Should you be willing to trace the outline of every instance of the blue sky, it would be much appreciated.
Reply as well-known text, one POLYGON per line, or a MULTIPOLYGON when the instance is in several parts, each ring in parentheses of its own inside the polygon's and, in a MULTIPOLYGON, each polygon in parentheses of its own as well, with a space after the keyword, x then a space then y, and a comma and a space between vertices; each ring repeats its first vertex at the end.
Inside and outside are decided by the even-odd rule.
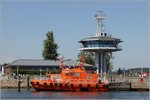
POLYGON ((110 1, 103 1, 105 0, 100 1, 94 0, 96 1, 89 0, 88 2, 82 1, 60 1, 46 0, 42 1, 38 0, 28 1, 22 0, 24 1, 14 0, 3 0, 1 4, 1 19, 2 23, 1 32, 1 39, 2 43, 1 48, 1 63, 7 62, 11 61, 15 59, 42 59, 43 40, 47 37, 45 35, 49 30, 54 32, 55 41, 59 46, 58 52, 59 52, 61 57, 63 54, 65 58, 68 59, 70 58, 76 60, 79 52, 78 50, 80 46, 78 41, 90 35, 95 35, 96 31, 97 23, 94 19, 94 15, 96 14, 96 11, 100 10, 104 11, 108 18, 104 21, 105 24, 106 32, 110 34, 114 37, 119 38, 124 41, 121 45, 123 50, 118 52, 113 53, 114 58, 113 63, 115 69, 122 67, 128 68, 137 67, 148 67, 148 35, 148 1, 135 1, 137 0, 119 2, 118 0, 110 1))

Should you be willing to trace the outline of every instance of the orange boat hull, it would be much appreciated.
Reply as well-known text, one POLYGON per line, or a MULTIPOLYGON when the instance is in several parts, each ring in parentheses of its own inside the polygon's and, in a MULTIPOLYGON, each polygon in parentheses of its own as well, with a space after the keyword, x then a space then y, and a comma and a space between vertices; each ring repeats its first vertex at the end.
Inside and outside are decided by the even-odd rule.
POLYGON ((70 85, 66 84, 45 84, 47 85, 37 84, 31 83, 33 87, 34 88, 38 91, 96 91, 94 92, 103 91, 108 91, 108 85, 98 84, 98 86, 84 87, 80 87, 79 85, 77 86, 73 86, 69 84, 70 85))

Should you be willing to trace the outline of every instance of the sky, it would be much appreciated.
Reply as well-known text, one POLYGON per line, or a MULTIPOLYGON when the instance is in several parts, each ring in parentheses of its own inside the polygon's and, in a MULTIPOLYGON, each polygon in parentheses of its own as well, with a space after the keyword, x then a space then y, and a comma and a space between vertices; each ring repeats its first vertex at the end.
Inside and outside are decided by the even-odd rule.
POLYGON ((105 32, 112 35, 112 37, 119 38, 123 41, 120 45, 121 45, 123 51, 113 52, 114 59, 113 60, 114 69, 121 68, 149 67, 149 61, 148 63, 149 55, 149 47, 148 20, 148 0, 130 0, 124 1, 126 0, 121 1, 117 0, 105 0, 107 1, 102 0, 98 1, 99 0, 87 0, 89 1, 81 0, 74 1, 64 0, 21 0, 23 1, 15 0, 2 0, 1 3, 1 19, 0 17, 1 23, 1 33, 0 37, 1 41, 0 52, 1 52, 0 56, 1 58, 0 63, 5 63, 11 62, 17 59, 42 59, 43 41, 46 37, 46 33, 49 31, 53 31, 55 40, 59 47, 58 52, 62 57, 62 55, 67 59, 71 59, 76 60, 79 52, 80 45, 78 41, 89 36, 96 34, 97 22, 93 19, 97 11, 100 10, 104 11, 107 17, 104 21, 105 26, 106 30, 105 32))

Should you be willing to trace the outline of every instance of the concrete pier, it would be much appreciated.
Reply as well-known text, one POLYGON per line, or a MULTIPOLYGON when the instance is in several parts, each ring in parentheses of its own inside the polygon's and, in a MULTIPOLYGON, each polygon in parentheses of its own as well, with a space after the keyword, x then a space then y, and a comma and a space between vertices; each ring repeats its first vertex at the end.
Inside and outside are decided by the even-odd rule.
MULTIPOLYGON (((111 82, 109 85, 109 90, 112 91, 142 91, 140 90, 144 91, 148 91, 149 90, 149 86, 150 82, 149 83, 149 78, 144 79, 144 82, 140 82, 140 80, 139 79, 134 77, 135 78, 131 77, 133 78, 129 77, 131 78, 122 78, 118 77, 118 79, 116 76, 115 81, 116 82, 111 82), (129 80, 127 82, 127 79, 131 79, 129 80)), ((0 87, 3 88, 16 88, 17 90, 18 86, 18 79, 8 78, 2 78, 1 76, 1 82, 0 87)), ((27 88, 28 91, 29 88, 30 87, 32 87, 30 83, 30 82, 32 79, 32 78, 31 76, 29 81, 28 79, 29 82, 27 82, 27 78, 19 80, 21 81, 20 88, 20 89, 23 88, 27 88), (29 87, 27 86, 29 85, 29 87)), ((113 77, 112 80, 114 79, 113 77)))
POLYGON ((149 88, 148 83, 142 83, 138 82, 134 83, 120 82, 113 82, 115 83, 110 83, 109 86, 109 90, 112 91, 149 91, 149 88))
POLYGON ((109 89, 112 90, 117 90, 122 91, 126 90, 135 91, 141 90, 148 91, 149 90, 149 86, 150 82, 149 81, 149 77, 143 79, 145 80, 142 82, 140 82, 140 78, 138 77, 126 77, 128 76, 124 77, 114 76, 113 77, 111 76, 109 80, 110 80, 111 83, 109 85, 109 89))
POLYGON ((112 82, 114 83, 110 83, 109 86, 109 90, 112 91, 130 91, 131 89, 131 83, 119 82, 112 82))
MULTIPOLYGON (((1 77, 0 81, 1 79, 0 86, 1 88, 18 88, 18 79, 15 79, 11 77, 7 77, 5 76, 5 77, 1 77)), ((20 83, 20 88, 27 88, 28 85, 29 85, 29 87, 31 87, 31 84, 28 84, 28 82, 27 82, 27 78, 24 78, 24 79, 20 79, 21 83, 20 83)), ((30 82, 29 83, 30 83, 30 82)))

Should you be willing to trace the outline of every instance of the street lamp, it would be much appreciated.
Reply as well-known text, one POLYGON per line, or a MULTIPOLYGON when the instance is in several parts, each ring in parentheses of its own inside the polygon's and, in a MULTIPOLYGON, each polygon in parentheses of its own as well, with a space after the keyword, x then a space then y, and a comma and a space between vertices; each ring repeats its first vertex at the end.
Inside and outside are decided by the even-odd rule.
POLYGON ((46 68, 47 72, 48 75, 49 68, 46 68))
POLYGON ((124 78, 125 76, 125 68, 123 68, 124 70, 124 78))
POLYGON ((17 66, 17 80, 19 76, 19 66, 17 66))
POLYGON ((141 78, 143 74, 143 68, 141 66, 141 78))

